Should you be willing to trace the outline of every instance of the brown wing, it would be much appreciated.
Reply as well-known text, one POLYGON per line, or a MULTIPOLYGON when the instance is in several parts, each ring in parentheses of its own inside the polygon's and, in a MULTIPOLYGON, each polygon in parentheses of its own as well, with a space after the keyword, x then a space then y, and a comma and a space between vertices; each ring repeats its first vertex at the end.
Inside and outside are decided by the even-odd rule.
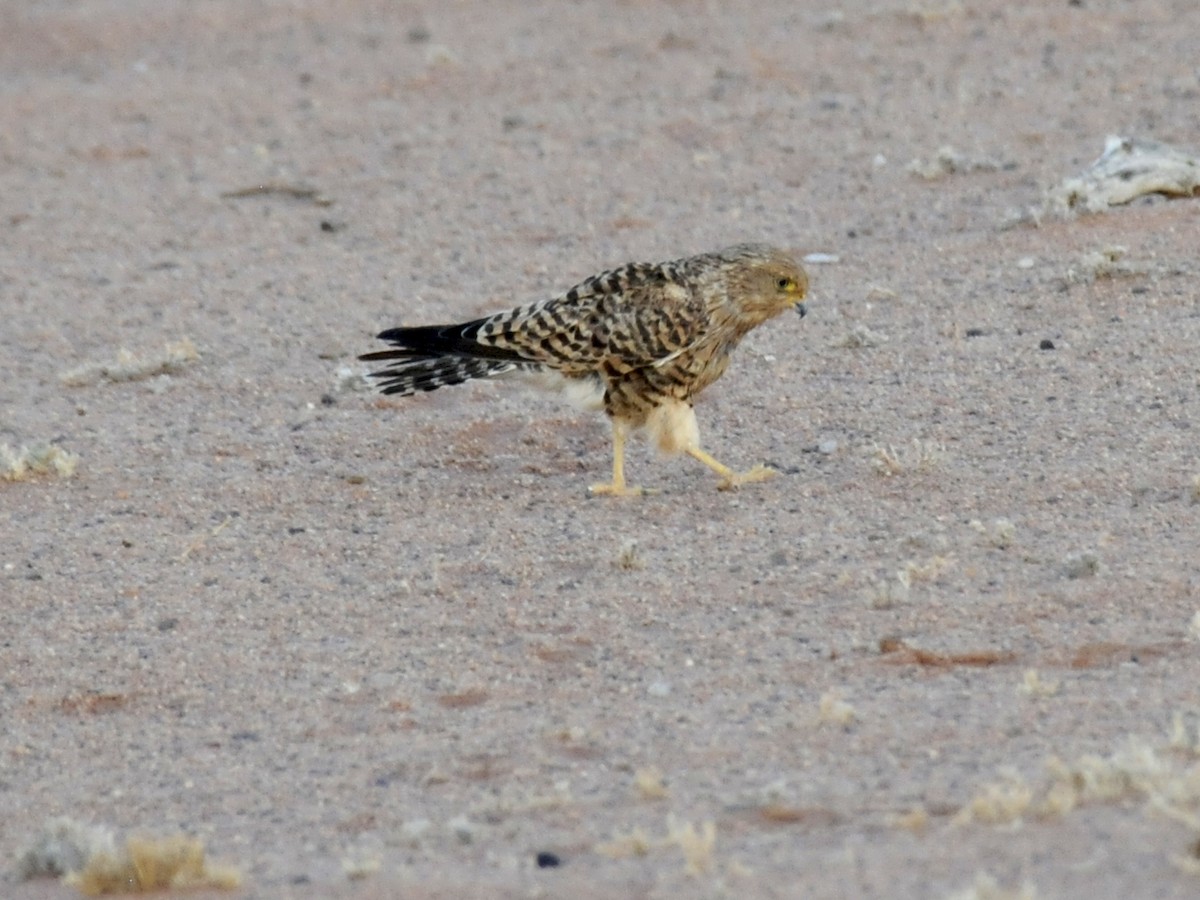
POLYGON ((479 345, 483 355, 498 352, 557 369, 570 376, 596 371, 603 362, 627 370, 657 365, 690 347, 703 337, 710 323, 705 301, 681 281, 672 267, 633 264, 590 278, 559 297, 480 320, 462 332, 462 337, 479 345))

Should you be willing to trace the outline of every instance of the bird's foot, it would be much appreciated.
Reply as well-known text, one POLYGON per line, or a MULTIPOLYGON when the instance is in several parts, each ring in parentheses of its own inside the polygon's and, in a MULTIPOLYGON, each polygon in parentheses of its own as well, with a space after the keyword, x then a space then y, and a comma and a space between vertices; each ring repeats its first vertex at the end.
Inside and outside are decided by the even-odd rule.
POLYGON ((765 465, 760 464, 743 473, 731 473, 718 483, 718 490, 732 490, 744 484, 765 481, 778 475, 777 471, 765 465))
POLYGON ((639 486, 633 486, 620 483, 604 483, 590 486, 588 490, 591 496, 602 496, 625 497, 651 495, 659 492, 654 489, 649 489, 639 486))

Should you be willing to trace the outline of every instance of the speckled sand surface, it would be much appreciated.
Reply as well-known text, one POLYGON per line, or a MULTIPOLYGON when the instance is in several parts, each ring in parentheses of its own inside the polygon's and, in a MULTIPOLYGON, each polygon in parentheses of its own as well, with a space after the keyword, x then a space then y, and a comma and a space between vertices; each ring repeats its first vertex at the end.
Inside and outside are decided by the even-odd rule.
POLYGON ((0 444, 53 443, 79 457, 75 477, 0 483, 0 895, 17 899, 72 896, 55 881, 17 882, 14 859, 45 820, 61 814, 127 831, 194 834, 245 875, 240 897, 948 897, 981 877, 1043 897, 1196 897, 1196 730, 1200 723, 1200 644, 1189 626, 1200 607, 1200 199, 1140 201, 1102 215, 1004 227, 1096 156, 1113 132, 1200 147, 1200 10, 1192 0, 574 3, 50 1, 0 4, 0 444), (680 256, 745 239, 838 258, 812 266, 811 313, 757 331, 697 409, 709 450, 738 467, 767 460, 786 475, 728 495, 700 465, 632 449, 629 476, 664 492, 628 503, 587 499, 610 465, 607 425, 512 384, 481 384, 396 402, 352 389, 380 327, 464 318, 550 295, 613 263, 680 256), (62 374, 188 339, 200 356, 169 375, 66 386, 62 374), (1076 767, 1089 753, 1117 785, 1065 811, 1047 811, 1048 759, 1076 767), (978 168, 929 179, 909 170, 947 145, 978 168), (712 827, 716 843, 691 859, 664 835, 712 827), (1126 271, 1096 276, 1088 256, 1116 247, 1126 271), (976 813, 1017 822, 966 822, 960 811, 1002 784, 976 813), (317 193, 222 196, 259 184, 317 193), (556 853, 560 867, 537 869, 537 852, 556 853))

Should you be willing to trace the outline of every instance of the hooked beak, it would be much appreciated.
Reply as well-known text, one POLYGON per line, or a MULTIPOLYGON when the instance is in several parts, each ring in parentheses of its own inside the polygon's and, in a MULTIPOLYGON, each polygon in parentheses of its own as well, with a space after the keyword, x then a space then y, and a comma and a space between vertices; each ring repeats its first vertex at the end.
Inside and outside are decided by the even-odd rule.
POLYGON ((802 318, 807 315, 807 310, 806 303, 802 302, 795 305, 795 309, 798 315, 802 318))

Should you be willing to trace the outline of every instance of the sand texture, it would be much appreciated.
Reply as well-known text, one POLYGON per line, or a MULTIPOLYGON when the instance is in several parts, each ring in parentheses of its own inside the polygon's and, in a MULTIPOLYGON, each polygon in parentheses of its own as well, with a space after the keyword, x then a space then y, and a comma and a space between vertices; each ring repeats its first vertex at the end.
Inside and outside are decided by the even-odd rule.
POLYGON ((1200 197, 1146 197, 1091 213, 1046 201, 1101 154, 1111 134, 1200 150, 1200 7, 1192 0, 563 3, 52 0, 0 3, 0 820, 0 897, 75 897, 57 878, 21 879, 20 853, 57 816, 168 842, 187 834, 240 877, 240 887, 203 896, 248 898, 1197 897, 1200 876, 1200 197), (631 445, 628 477, 662 493, 622 501, 587 497, 611 466, 607 423, 514 383, 478 383, 396 401, 369 392, 358 360, 380 328, 466 319, 549 296, 615 263, 672 258, 742 241, 767 241, 813 257, 808 318, 784 317, 752 334, 696 408, 707 449, 739 470, 764 461, 782 476, 726 494, 702 465, 631 445))

